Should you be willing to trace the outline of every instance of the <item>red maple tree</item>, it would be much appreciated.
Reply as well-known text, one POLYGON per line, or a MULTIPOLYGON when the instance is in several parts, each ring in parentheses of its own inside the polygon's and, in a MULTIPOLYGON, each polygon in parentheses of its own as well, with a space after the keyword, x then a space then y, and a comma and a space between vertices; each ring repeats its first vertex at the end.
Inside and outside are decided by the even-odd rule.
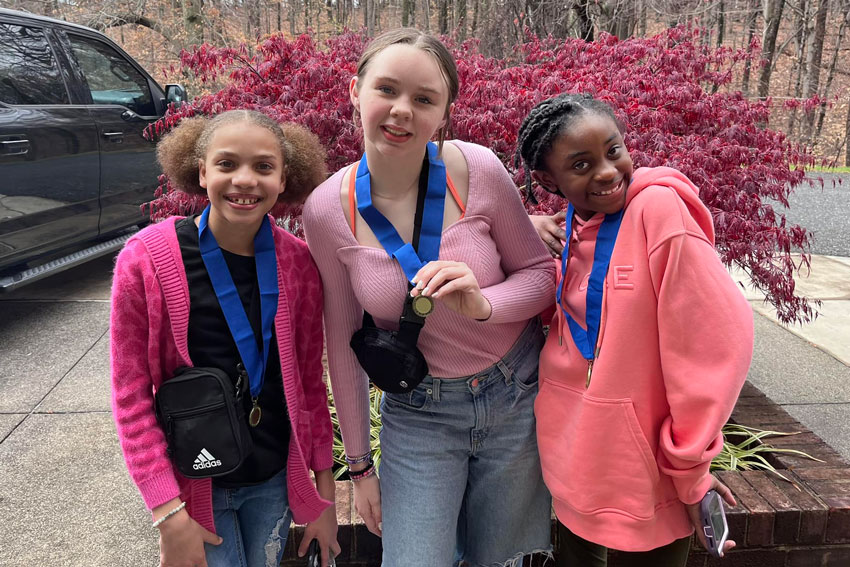
MULTIPOLYGON (((739 265, 774 306, 781 321, 806 322, 815 315, 810 301, 795 294, 793 274, 797 268, 791 251, 803 251, 802 264, 807 265, 811 235, 805 228, 787 223, 784 215, 774 210, 772 202, 787 206, 791 189, 805 180, 804 168, 816 162, 808 149, 791 143, 783 133, 767 128, 771 101, 752 101, 726 89, 739 62, 757 57, 757 52, 710 47, 701 42, 698 29, 675 28, 652 38, 634 38, 623 41, 606 34, 595 41, 539 39, 530 35, 520 51, 504 61, 480 55, 474 40, 459 45, 446 40, 456 57, 462 87, 452 118, 455 137, 491 147, 520 183, 523 175, 512 164, 518 126, 535 103, 563 92, 587 92, 610 103, 627 127, 626 143, 637 167, 667 165, 683 171, 700 189, 700 197, 714 215, 717 249, 724 263, 739 265)), ((205 45, 181 55, 182 73, 192 73, 201 83, 226 79, 225 87, 171 111, 151 128, 151 135, 160 135, 185 116, 216 113, 233 108, 258 109, 279 120, 301 123, 317 134, 327 149, 329 170, 334 171, 359 158, 362 148, 360 135, 353 123, 347 87, 368 37, 351 31, 318 45, 306 34, 291 41, 277 34, 250 51, 244 44, 236 48, 216 48, 205 45)), ((149 210, 153 220, 198 209, 202 201, 173 190, 164 177, 149 210)), ((274 212, 291 231, 300 233, 298 208, 279 209, 274 212)), ((541 202, 534 210, 551 214, 562 202, 540 194, 541 202)))

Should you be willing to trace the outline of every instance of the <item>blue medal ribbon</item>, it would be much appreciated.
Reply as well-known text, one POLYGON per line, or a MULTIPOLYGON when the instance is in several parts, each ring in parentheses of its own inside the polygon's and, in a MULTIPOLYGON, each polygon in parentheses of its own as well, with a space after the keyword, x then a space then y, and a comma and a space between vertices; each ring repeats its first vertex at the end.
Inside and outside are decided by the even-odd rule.
POLYGON ((400 264, 409 282, 426 262, 438 259, 441 239, 446 191, 446 166, 438 156, 438 147, 430 141, 427 145, 429 165, 427 190, 425 200, 421 233, 417 252, 411 243, 404 243, 394 226, 388 221, 384 215, 373 206, 371 195, 371 179, 365 154, 360 161, 356 174, 355 188, 358 210, 389 256, 394 257, 400 264))
MULTIPOLYGON (((592 267, 586 294, 586 330, 581 327, 570 315, 562 304, 562 290, 565 284, 571 237, 567 239, 565 249, 562 254, 561 281, 557 291, 557 302, 567 321, 574 343, 584 358, 592 362, 596 355, 595 351, 600 325, 604 284, 614 247, 625 209, 615 214, 606 215, 597 236, 592 267)), ((572 227, 573 218, 575 213, 574 206, 569 204, 566 215, 567 226, 572 227)))
POLYGON ((261 225, 254 239, 254 251, 260 295, 262 331, 262 353, 258 348, 256 338, 221 250, 211 230, 207 229, 210 210, 209 204, 201 215, 199 226, 199 246, 201 255, 227 323, 249 378, 250 392, 255 404, 263 385, 270 347, 273 324, 277 309, 279 292, 277 274, 277 262, 272 228, 268 216, 264 217, 261 225))

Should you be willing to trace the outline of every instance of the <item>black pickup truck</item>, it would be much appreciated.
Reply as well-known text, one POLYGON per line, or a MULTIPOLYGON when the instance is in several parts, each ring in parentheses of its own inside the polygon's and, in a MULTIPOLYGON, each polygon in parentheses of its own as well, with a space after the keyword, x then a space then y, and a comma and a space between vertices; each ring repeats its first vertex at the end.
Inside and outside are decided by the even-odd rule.
POLYGON ((95 30, 61 21, 0 8, 0 291, 9 290, 120 248, 125 240, 148 221, 139 206, 153 197, 159 172, 155 159, 154 144, 143 137, 144 129, 163 115, 169 102, 181 103, 187 95, 180 85, 169 85, 163 90, 150 75, 115 43, 95 30))

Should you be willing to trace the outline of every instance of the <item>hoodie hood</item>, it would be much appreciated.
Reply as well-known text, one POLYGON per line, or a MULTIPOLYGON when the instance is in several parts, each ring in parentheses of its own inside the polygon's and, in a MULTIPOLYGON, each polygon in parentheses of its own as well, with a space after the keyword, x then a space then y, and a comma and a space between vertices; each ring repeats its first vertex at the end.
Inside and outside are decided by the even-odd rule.
POLYGON ((715 241, 714 224, 709 210, 699 198, 699 189, 680 171, 667 167, 643 167, 637 169, 633 174, 626 194, 626 208, 635 197, 647 188, 653 186, 661 186, 673 189, 684 202, 692 219, 713 246, 715 241))

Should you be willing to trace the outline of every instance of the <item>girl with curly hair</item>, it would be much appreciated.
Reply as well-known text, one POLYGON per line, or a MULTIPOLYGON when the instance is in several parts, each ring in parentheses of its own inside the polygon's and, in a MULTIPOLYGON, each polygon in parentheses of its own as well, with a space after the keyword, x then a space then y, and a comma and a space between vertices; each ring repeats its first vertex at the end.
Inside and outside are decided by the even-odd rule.
POLYGON ((317 538, 324 566, 332 564, 331 553, 339 553, 332 473, 332 432, 322 368, 322 290, 318 272, 304 243, 276 226, 269 213, 276 203, 300 203, 325 178, 324 153, 315 136, 294 124, 281 125, 260 112, 237 110, 214 116, 185 119, 160 142, 157 155, 166 175, 182 192, 207 195, 210 203, 201 215, 174 217, 146 228, 129 240, 117 259, 112 290, 111 351, 113 415, 127 466, 160 532, 161 566, 279 566, 291 520, 307 524, 300 554, 317 538), (200 405, 193 413, 169 414, 162 398, 168 384, 198 373, 221 376, 220 383, 233 401, 230 408, 191 430, 181 426, 209 409, 203 406, 206 390, 186 387, 176 398, 181 405, 200 405), (246 455, 230 464, 210 450, 225 425, 240 430, 246 455), (179 461, 185 431, 198 440, 186 463, 179 461))

